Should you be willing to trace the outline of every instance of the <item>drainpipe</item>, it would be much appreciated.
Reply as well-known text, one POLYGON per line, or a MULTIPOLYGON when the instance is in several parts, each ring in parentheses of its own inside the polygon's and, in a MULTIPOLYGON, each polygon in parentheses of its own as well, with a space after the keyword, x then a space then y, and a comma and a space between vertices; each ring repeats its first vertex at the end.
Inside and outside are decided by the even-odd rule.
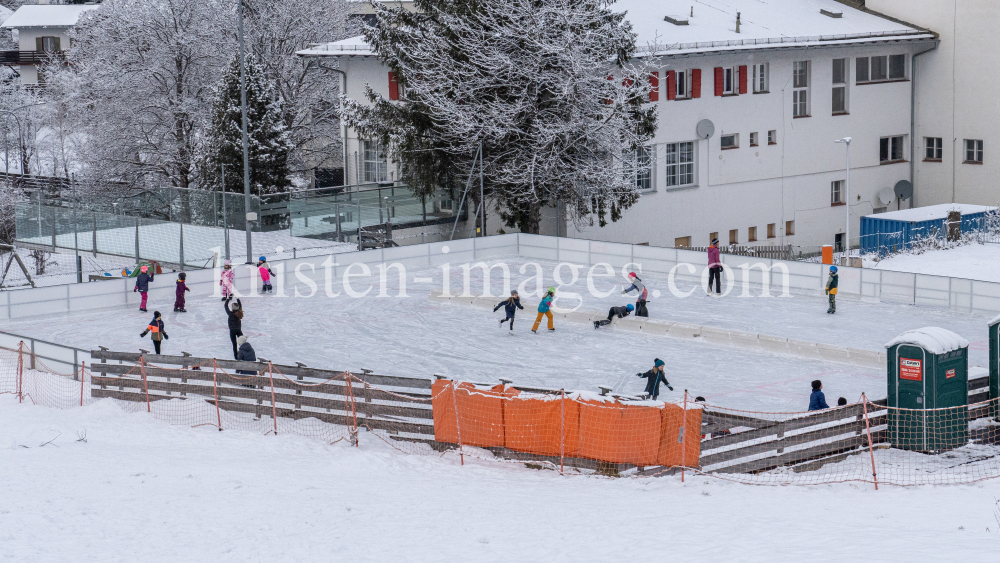
POLYGON ((940 42, 938 39, 933 46, 920 52, 914 54, 911 58, 911 104, 910 127, 910 157, 911 155, 909 170, 910 181, 913 188, 913 194, 911 197, 910 208, 916 207, 915 202, 917 190, 915 180, 915 163, 917 156, 915 152, 915 141, 916 137, 915 124, 916 98, 917 68, 917 57, 937 48, 940 42))
MULTIPOLYGON (((342 133, 343 165, 343 185, 347 187, 348 183, 347 165, 348 161, 347 134, 347 127, 342 123, 342 119, 340 119, 341 123, 342 133)), ((334 72, 341 74, 343 77, 343 89, 341 93, 342 95, 346 95, 347 87, 347 80, 348 80, 346 72, 339 69, 330 69, 334 72)))

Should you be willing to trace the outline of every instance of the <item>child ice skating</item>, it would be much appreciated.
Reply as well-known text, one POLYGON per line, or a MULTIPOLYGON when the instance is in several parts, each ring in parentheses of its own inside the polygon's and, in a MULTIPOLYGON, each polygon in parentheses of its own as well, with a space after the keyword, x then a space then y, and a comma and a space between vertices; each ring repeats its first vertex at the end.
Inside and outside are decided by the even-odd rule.
POLYGON ((517 290, 512 290, 509 298, 499 303, 495 306, 493 311, 496 312, 500 307, 504 307, 505 311, 505 318, 499 321, 499 325, 501 328, 503 324, 509 320, 509 333, 513 335, 513 325, 516 309, 524 309, 520 302, 517 290))
POLYGON ((708 294, 712 296, 713 281, 715 286, 715 297, 721 296, 721 274, 723 270, 720 257, 719 242, 717 238, 712 240, 707 250, 709 273, 708 294))
POLYGON ((144 337, 151 332, 151 338, 153 342, 155 352, 158 356, 161 352, 161 344, 162 340, 170 338, 164 330, 164 325, 160 311, 154 311, 153 319, 148 325, 146 329, 139 336, 144 337))
POLYGON ((660 385, 664 384, 673 392, 673 388, 665 377, 664 368, 665 363, 657 357, 654 361, 654 368, 644 373, 636 373, 638 377, 647 379, 645 393, 649 395, 654 400, 658 399, 660 385))
POLYGON ((224 301, 232 297, 234 293, 234 282, 235 272, 232 268, 232 261, 227 259, 224 263, 224 267, 221 273, 220 286, 222 286, 222 300, 224 301))
POLYGON ((826 292, 829 297, 829 307, 827 311, 828 314, 835 314, 836 310, 836 297, 838 285, 838 268, 835 266, 831 266, 829 272, 829 278, 826 287, 826 292))
POLYGON ((540 302, 537 309, 538 313, 531 332, 537 334, 537 330, 542 320, 543 316, 547 318, 548 331, 554 331, 553 318, 552 314, 550 310, 556 289, 554 287, 550 287, 547 292, 540 302))
POLYGON ((185 305, 186 301, 185 296, 185 292, 190 291, 185 282, 186 278, 186 273, 182 272, 178 275, 178 279, 176 283, 175 297, 174 312, 186 312, 185 305))
POLYGON ((594 328, 596 329, 601 326, 605 326, 611 323, 614 317, 623 318, 629 315, 634 310, 634 306, 631 304, 624 306, 610 307, 607 319, 599 321, 594 321, 594 328))
POLYGON ((273 273, 270 269, 265 256, 260 256, 257 265, 262 282, 262 289, 261 293, 268 293, 272 291, 272 286, 270 282, 273 273))
POLYGON ((238 347, 237 343, 238 337, 243 336, 241 328, 242 326, 243 311, 241 301, 237 298, 236 303, 230 308, 230 297, 224 301, 224 308, 228 316, 228 324, 233 350, 234 359, 238 359, 238 347))
POLYGON ((637 317, 648 317, 648 311, 646 305, 648 293, 646 288, 635 272, 630 272, 628 277, 632 284, 630 287, 622 291, 622 296, 633 290, 638 291, 638 297, 635 306, 635 313, 637 317))
POLYGON ((149 267, 144 265, 140 269, 140 274, 137 276, 134 291, 140 293, 141 297, 141 301, 139 310, 146 313, 147 299, 149 288, 149 283, 154 281, 154 274, 148 273, 149 267))

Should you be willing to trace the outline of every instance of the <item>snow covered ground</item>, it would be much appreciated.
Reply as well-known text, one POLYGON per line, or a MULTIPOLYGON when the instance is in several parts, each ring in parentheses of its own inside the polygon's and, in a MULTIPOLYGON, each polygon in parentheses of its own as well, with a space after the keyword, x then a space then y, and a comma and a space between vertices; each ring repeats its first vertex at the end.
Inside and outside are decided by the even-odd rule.
POLYGON ((1000 244, 992 243, 981 244, 972 243, 948 249, 929 250, 919 254, 912 253, 895 255, 877 262, 866 260, 865 267, 942 276, 954 277, 995 282, 1000 282, 1000 244))
MULTIPOLYGON (((519 384, 594 391, 597 385, 610 385, 622 393, 640 393, 643 381, 633 375, 650 367, 655 356, 664 359, 676 394, 686 389, 724 407, 769 411, 800 411, 807 405, 811 379, 823 379, 828 399, 842 396, 853 402, 864 391, 872 400, 886 396, 885 369, 869 368, 671 338, 591 327, 581 323, 560 322, 555 333, 529 333, 537 298, 526 297, 512 336, 496 325, 503 312, 493 314, 471 306, 429 300, 428 294, 442 287, 442 271, 438 269, 407 272, 407 297, 398 297, 398 279, 392 270, 386 288, 391 297, 379 297, 379 277, 351 279, 354 291, 373 290, 362 299, 347 298, 339 279, 332 288, 342 295, 328 299, 321 284, 317 295, 309 298, 267 296, 245 298, 246 317, 242 325, 258 355, 280 363, 302 362, 315 367, 356 370, 365 368, 389 375, 431 377, 432 373, 477 382, 497 382, 502 376, 519 384)), ((949 329, 971 340, 971 365, 988 366, 986 315, 841 299, 837 315, 827 315, 824 295, 761 298, 755 289, 750 297, 738 297, 738 291, 720 300, 697 293, 683 300, 666 291, 666 277, 651 275, 644 278, 651 291, 664 289, 649 305, 653 317, 879 351, 891 339, 904 331, 930 325, 949 329)), ((151 315, 132 310, 125 312, 93 311, 7 324, 7 330, 87 349, 101 345, 117 350, 151 349, 151 343, 138 337, 151 315)), ((188 298, 188 313, 171 313, 172 302, 152 303, 148 308, 163 311, 170 340, 163 345, 166 353, 186 351, 197 356, 227 357, 232 353, 222 304, 216 296, 194 295, 188 298)), ((608 298, 587 295, 585 270, 577 284, 561 288, 560 296, 573 291, 585 294, 582 310, 600 311, 635 300, 620 294, 621 280, 604 279, 596 283, 599 289, 612 292, 608 298)), ((527 277, 517 273, 523 260, 508 260, 514 288, 527 277)), ((449 281, 454 293, 462 286, 462 270, 454 267, 449 281)), ((554 264, 544 263, 544 286, 551 284, 554 264)), ((482 274, 473 269, 473 294, 480 291, 482 274)), ((579 302, 566 296, 556 304, 571 308, 579 302)), ((495 274, 491 292, 503 291, 495 274)), ((173 278, 165 276, 155 283, 173 284, 173 278)))
POLYGON ((463 467, 452 453, 440 458, 401 454, 362 433, 360 449, 289 435, 268 436, 232 430, 221 432, 162 424, 143 413, 125 414, 108 399, 88 407, 60 410, 17 403, 12 395, 0 395, 0 552, 7 561, 191 562, 320 561, 599 561, 603 560, 756 561, 840 561, 862 557, 871 561, 995 561, 1000 483, 995 480, 967 486, 874 487, 862 483, 803 487, 754 487, 698 476, 635 479, 574 476, 467 458, 463 467))

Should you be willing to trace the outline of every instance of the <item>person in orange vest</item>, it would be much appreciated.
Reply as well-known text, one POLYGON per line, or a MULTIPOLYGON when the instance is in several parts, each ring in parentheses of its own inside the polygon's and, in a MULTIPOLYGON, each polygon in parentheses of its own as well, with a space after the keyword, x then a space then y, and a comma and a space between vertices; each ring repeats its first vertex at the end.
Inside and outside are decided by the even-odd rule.
POLYGON ((151 338, 153 342, 155 352, 158 356, 161 352, 161 344, 162 340, 170 338, 164 330, 164 325, 160 311, 154 311, 154 315, 152 320, 144 331, 139 335, 144 338, 146 335, 151 333, 151 338))

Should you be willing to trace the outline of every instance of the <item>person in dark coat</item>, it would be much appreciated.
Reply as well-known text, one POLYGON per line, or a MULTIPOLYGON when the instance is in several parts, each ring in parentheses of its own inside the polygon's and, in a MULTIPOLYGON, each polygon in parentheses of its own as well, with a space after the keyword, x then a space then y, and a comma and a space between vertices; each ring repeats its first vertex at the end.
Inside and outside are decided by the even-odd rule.
POLYGON ((505 311, 505 318, 499 321, 499 327, 509 320, 509 330, 512 335, 513 323, 515 317, 516 309, 524 309, 520 302, 517 290, 512 290, 509 298, 499 303, 495 306, 493 311, 496 312, 500 307, 504 307, 505 311))
POLYGON ((825 289, 826 293, 828 296, 829 305, 827 313, 830 314, 835 314, 836 310, 836 296, 838 292, 838 268, 835 266, 831 266, 829 270, 829 277, 825 289))
MULTIPOLYGON (((257 362, 255 351, 248 341, 246 336, 241 335, 237 338, 238 350, 236 360, 240 361, 257 362)), ((241 370, 237 370, 236 374, 247 375, 257 375, 258 371, 241 370)))
POLYGON ((637 373, 636 376, 647 379, 647 383, 645 389, 645 393, 649 395, 654 400, 658 399, 660 385, 665 384, 673 392, 673 388, 666 379, 664 371, 664 362, 657 358, 654 361, 654 368, 644 373, 637 373))
POLYGON ((235 304, 230 309, 231 296, 224 301, 224 308, 228 316, 228 324, 233 350, 234 358, 238 358, 238 349, 237 338, 243 336, 242 329, 242 325, 243 311, 241 302, 238 297, 235 304))
POLYGON ((158 356, 161 352, 161 341, 169 338, 165 331, 161 313, 158 311, 154 311, 154 315, 152 320, 144 331, 139 336, 144 337, 151 332, 151 338, 153 342, 155 352, 158 356))
POLYGON ((143 312, 147 312, 146 306, 147 304, 147 297, 149 289, 149 283, 154 281, 154 274, 148 272, 148 266, 143 265, 140 269, 140 274, 137 276, 134 291, 140 293, 141 297, 141 301, 139 310, 143 312))
POLYGON ((608 316, 606 320, 594 321, 594 328, 596 329, 601 326, 605 326, 611 323, 614 317, 623 318, 627 316, 636 308, 631 304, 627 304, 629 305, 612 307, 609 310, 608 316))
POLYGON ((187 273, 181 272, 178 277, 176 284, 175 297, 174 312, 186 312, 185 307, 185 292, 190 291, 185 282, 187 273))
POLYGON ((830 408, 826 402, 824 393, 822 391, 822 384, 821 380, 814 380, 812 383, 812 392, 810 396, 809 406, 808 410, 811 411, 821 410, 830 408))
POLYGON ((837 403, 838 407, 841 406, 845 406, 849 403, 847 403, 847 399, 844 397, 840 397, 837 403))

